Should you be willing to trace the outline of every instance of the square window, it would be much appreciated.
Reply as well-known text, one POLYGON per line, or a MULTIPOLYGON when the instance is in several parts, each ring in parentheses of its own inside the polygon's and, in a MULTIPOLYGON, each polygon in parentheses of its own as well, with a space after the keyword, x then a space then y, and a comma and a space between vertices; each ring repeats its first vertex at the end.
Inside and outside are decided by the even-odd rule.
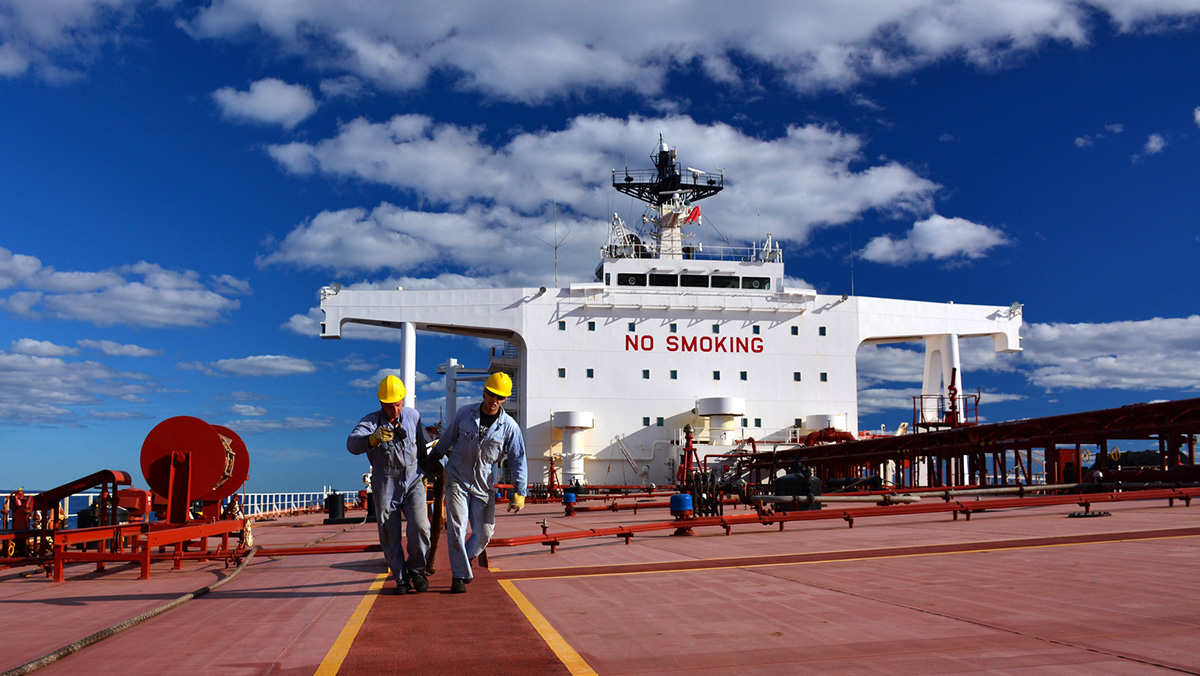
POLYGON ((561 378, 565 378, 566 373, 566 369, 564 368, 558 368, 558 377, 561 378))
POLYGON ((749 380, 748 379, 748 372, 744 371, 740 371, 740 380, 745 381, 749 380))
POLYGON ((677 331, 677 324, 674 323, 670 324, 669 329, 670 333, 676 333, 677 331))
POLYGON ((586 371, 586 377, 590 379, 594 377, 594 369, 590 368, 589 367, 586 371))
POLYGON ((825 326, 820 326, 818 332, 820 337, 821 336, 825 336, 827 335, 825 326))
POLYGON ((611 273, 606 272, 605 275, 605 285, 611 285, 611 273))
POLYGON ((827 382, 828 380, 828 374, 825 372, 821 372, 820 375, 820 381, 823 382, 827 382))
POLYGON ((791 334, 795 336, 796 335, 798 335, 798 327, 796 326, 792 326, 791 329, 791 334))
POLYGON ((650 370, 645 368, 642 372, 642 378, 645 379, 650 379, 650 370))
POLYGON ((642 422, 643 420, 643 426, 647 426, 646 427, 650 426, 650 418, 648 417, 643 417, 642 422))
POLYGON ((754 427, 757 428, 761 428, 762 426, 761 422, 761 418, 755 418, 754 421, 754 427))
POLYGON ((719 332, 719 324, 715 324, 712 326, 712 330, 713 334, 718 334, 719 332))
POLYGON ((566 321, 561 321, 561 319, 558 323, 558 330, 563 331, 567 330, 566 329, 566 321))
POLYGON ((794 372, 793 374, 793 378, 795 382, 800 382, 801 380, 801 373, 799 372, 794 372))
POLYGON ((676 380, 678 376, 678 374, 677 370, 671 370, 670 373, 670 379, 672 380, 676 380))
POLYGON ((720 380, 721 375, 719 371, 714 371, 713 374, 713 380, 720 380))
POLYGON ((742 427, 744 428, 748 427, 748 419, 746 418, 742 418, 742 427))
POLYGON ((597 324, 593 321, 589 321, 587 327, 588 325, 588 331, 595 331, 596 325, 597 324))
POLYGON ((757 324, 752 327, 752 332, 755 336, 760 334, 760 328, 757 324))
POLYGON ((628 324, 628 331, 631 332, 636 332, 636 323, 632 322, 631 322, 629 323, 628 324))
POLYGON ((798 418, 796 418, 795 420, 794 418, 794 423, 793 427, 797 428, 801 428, 803 427, 802 420, 798 418))
POLYGON ((664 425, 664 418, 662 417, 657 417, 656 420, 656 426, 659 427, 663 427, 664 425))

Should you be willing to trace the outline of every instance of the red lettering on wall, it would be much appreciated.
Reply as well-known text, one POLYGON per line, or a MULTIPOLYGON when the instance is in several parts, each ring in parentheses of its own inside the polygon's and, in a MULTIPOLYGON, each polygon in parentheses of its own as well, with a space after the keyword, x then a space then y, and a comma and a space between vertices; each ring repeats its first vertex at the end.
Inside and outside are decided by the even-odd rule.
POLYGON ((746 338, 742 338, 740 337, 735 339, 735 343, 734 352, 745 352, 749 351, 749 340, 746 338))
POLYGON ((641 349, 644 351, 652 351, 654 347, 653 337, 649 335, 644 335, 646 336, 642 336, 641 343, 641 349))
POLYGON ((711 336, 704 336, 699 339, 699 345, 700 351, 705 352, 711 352, 713 343, 711 336))
POLYGON ((625 338, 625 346, 626 352, 632 348, 635 352, 639 349, 639 345, 637 341, 638 336, 632 335, 627 335, 625 338))
POLYGON ((759 353, 763 352, 764 347, 763 343, 763 339, 759 337, 756 337, 751 339, 750 343, 751 351, 755 353, 759 353))
POLYGON ((679 341, 678 337, 674 335, 671 335, 666 338, 667 350, 670 352, 674 352, 678 350, 679 346, 679 341))
POLYGON ((695 337, 689 338, 685 337, 681 339, 682 347, 683 351, 687 352, 690 351, 697 351, 697 340, 695 337))

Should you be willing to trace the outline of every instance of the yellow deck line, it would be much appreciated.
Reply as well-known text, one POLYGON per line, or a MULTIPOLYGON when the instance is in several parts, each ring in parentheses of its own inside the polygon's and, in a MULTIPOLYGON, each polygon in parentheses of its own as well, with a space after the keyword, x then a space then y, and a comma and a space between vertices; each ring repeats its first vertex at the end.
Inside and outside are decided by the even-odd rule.
POLYGON ((338 672, 347 655, 352 644, 367 616, 370 609, 388 577, 388 573, 381 573, 372 583, 350 618, 336 639, 313 676, 335 676, 338 672))
POLYGON ((573 676, 597 676, 595 671, 564 639, 516 587, 511 580, 500 580, 500 584, 513 600, 538 632, 567 668, 573 676))

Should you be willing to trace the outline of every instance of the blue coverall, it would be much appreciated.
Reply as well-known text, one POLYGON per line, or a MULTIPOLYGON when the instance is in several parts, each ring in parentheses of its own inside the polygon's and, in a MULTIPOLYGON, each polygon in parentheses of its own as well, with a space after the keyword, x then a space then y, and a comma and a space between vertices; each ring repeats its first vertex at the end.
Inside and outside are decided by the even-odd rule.
POLYGON ((428 516, 424 475, 417 462, 417 448, 425 446, 426 442, 418 411, 406 407, 401 410, 399 425, 393 425, 379 409, 362 417, 347 440, 347 450, 356 455, 366 453, 372 468, 371 483, 377 518, 380 543, 387 563, 398 585, 408 584, 410 572, 424 575, 430 543, 430 526, 428 516), (373 448, 368 439, 380 425, 394 428, 394 438, 373 448), (405 559, 401 536, 401 515, 407 523, 407 559, 405 559))
POLYGON ((516 493, 525 496, 527 489, 526 451, 521 431, 515 420, 501 409, 490 427, 480 430, 481 406, 477 403, 459 408, 430 457, 445 458, 445 500, 450 562, 453 578, 472 579, 470 560, 486 548, 494 529, 496 496, 493 487, 493 469, 502 454, 506 454, 516 493), (468 524, 472 533, 469 540, 466 535, 468 524))

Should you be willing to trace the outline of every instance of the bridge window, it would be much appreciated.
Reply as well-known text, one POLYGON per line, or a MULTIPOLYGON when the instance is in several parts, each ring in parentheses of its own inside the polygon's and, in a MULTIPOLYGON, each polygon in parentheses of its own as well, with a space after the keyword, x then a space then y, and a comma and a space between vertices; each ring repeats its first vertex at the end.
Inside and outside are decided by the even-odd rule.
POLYGON ((618 273, 617 278, 619 286, 646 286, 647 279, 645 274, 622 273, 618 273))
POLYGON ((713 275, 710 279, 710 284, 711 288, 739 288, 739 281, 737 276, 725 276, 713 275))
POLYGON ((671 274, 652 274, 649 275, 649 286, 668 287, 674 287, 678 286, 678 276, 671 274))
POLYGON ((706 288, 709 286, 709 280, 707 276, 701 275, 696 275, 682 274, 679 279, 681 287, 706 288))
POLYGON ((766 290, 770 288, 770 279, 766 277, 744 277, 742 280, 742 288, 745 289, 766 290))

